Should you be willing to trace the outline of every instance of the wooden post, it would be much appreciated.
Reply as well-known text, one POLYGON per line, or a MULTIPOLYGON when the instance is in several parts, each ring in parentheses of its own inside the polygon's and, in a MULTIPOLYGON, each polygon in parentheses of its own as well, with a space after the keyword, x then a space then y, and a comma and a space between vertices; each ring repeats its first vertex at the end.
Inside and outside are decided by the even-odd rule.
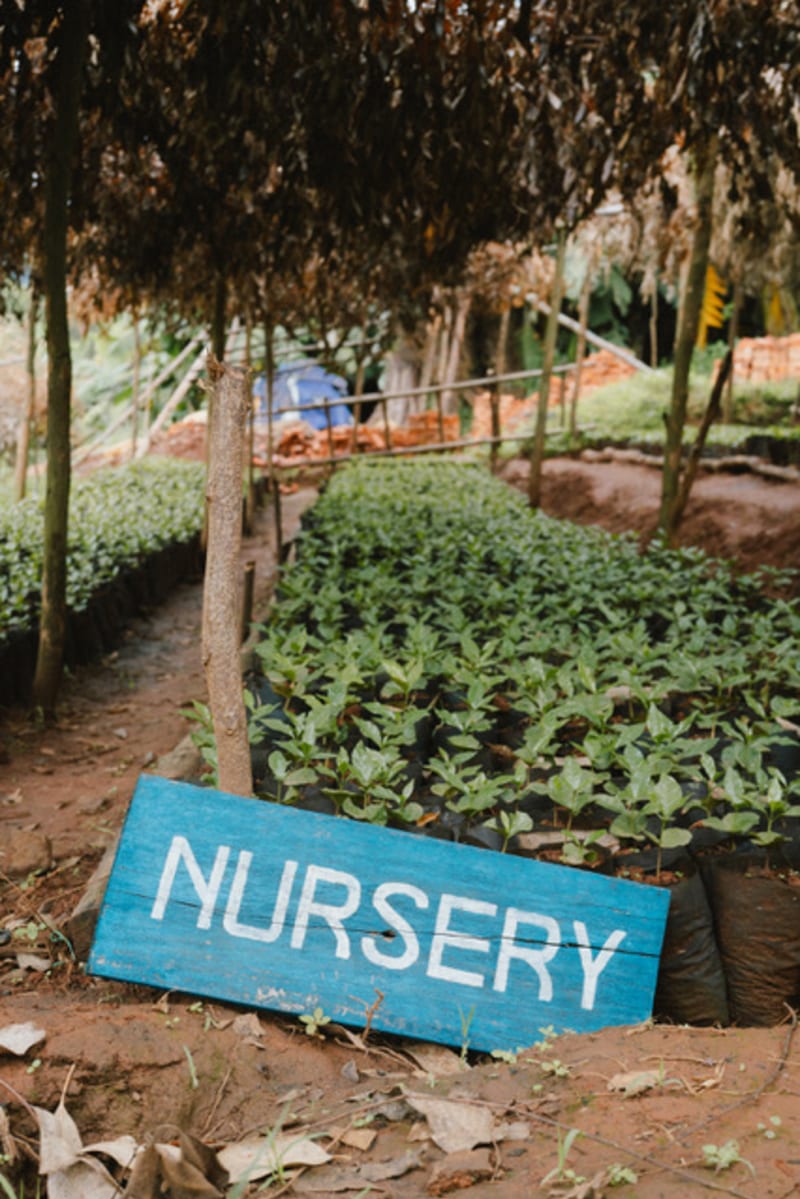
POLYGON ((735 370, 735 348, 738 337, 739 323, 743 301, 743 287, 740 279, 735 279, 733 293, 733 305, 729 327, 728 344, 732 357, 731 365, 724 393, 723 409, 722 422, 729 425, 733 420, 733 394, 735 370))
POLYGON ((210 406, 209 444, 210 448, 207 493, 207 519, 208 537, 203 599, 202 655, 217 750, 219 786, 222 791, 240 795, 252 795, 252 773, 240 665, 241 598, 239 593, 242 526, 242 476, 245 424, 250 392, 249 372, 226 367, 211 357, 208 366, 213 401, 210 406))
POLYGON ((267 408, 267 444, 268 476, 273 508, 275 551, 277 560, 282 561, 282 521, 280 487, 274 460, 275 455, 274 432, 274 326, 267 320, 264 325, 265 341, 265 365, 267 408))
POLYGON ((538 508, 541 500, 541 482, 550 382, 554 360, 562 294, 564 266, 566 251, 566 231, 562 226, 558 233, 553 294, 546 326, 543 370, 540 382, 533 443, 530 461, 530 470, 528 494, 529 503, 532 508, 538 508))
POLYGON ((23 413, 19 420, 17 435, 14 482, 14 497, 17 502, 25 497, 30 446, 31 431, 35 415, 36 378, 35 373, 36 333, 36 323, 38 308, 38 295, 32 282, 28 315, 26 364, 27 388, 23 413))
POLYGON ((653 286, 653 293, 651 298, 649 328, 650 332, 650 363, 653 369, 658 368, 658 279, 656 275, 653 286))
POLYGON ((440 443, 444 445, 445 439, 443 412, 443 393, 437 390, 435 399, 436 405, 437 417, 438 435, 440 443))
MULTIPOLYGON (((458 296, 451 334, 445 378, 441 381, 450 385, 455 383, 458 375, 459 363, 466 332, 467 321, 471 305, 471 294, 465 290, 458 296)), ((455 390, 446 390, 442 396, 441 403, 444 410, 449 413, 454 409, 458 412, 458 404, 455 390)))
POLYGON ((255 571, 256 564, 254 560, 250 560, 245 563, 243 574, 242 597, 241 638, 243 644, 248 637, 253 614, 255 571))
POLYGON ((567 372, 563 372, 560 377, 559 384, 559 403, 561 426, 562 430, 567 428, 566 394, 567 372))
POLYGON ((384 425, 384 430, 386 447, 387 451, 392 449, 391 430, 388 415, 388 401, 386 397, 381 397, 381 403, 384 425))
MULTIPOLYGON (((246 480, 245 529, 248 534, 252 534, 254 527, 256 502, 254 468, 255 432, 254 409, 252 393, 249 398, 247 421, 247 457, 246 480)), ((244 349, 245 367, 251 378, 252 342, 252 322, 248 311, 245 328, 245 345, 244 349)))
MULTIPOLYGON (((499 382, 490 394, 491 418, 491 437, 498 440, 492 443, 490 451, 490 468, 493 474, 497 471, 499 446, 501 433, 500 406, 501 386, 499 382)), ((495 374, 500 377, 506 372, 506 356, 510 318, 510 305, 505 303, 501 312, 495 363, 495 374)))
POLYGON ((684 513, 695 478, 709 430, 715 419, 719 416, 723 392, 733 365, 733 351, 729 349, 721 362, 702 421, 691 449, 681 479, 673 510, 673 536, 676 534, 684 513))
POLYGON ((67 279, 69 208, 73 174, 73 155, 79 139, 79 114, 84 65, 88 51, 89 7, 87 0, 77 0, 63 7, 54 85, 51 95, 54 117, 45 152, 47 165, 43 182, 44 202, 41 235, 42 257, 42 284, 45 306, 48 365, 47 408, 47 453, 43 540, 43 563, 37 659, 32 691, 33 703, 47 719, 53 718, 61 680, 67 616, 67 566, 69 499, 71 479, 70 433, 71 425, 72 365, 68 318, 67 279))
POLYGON ((570 436, 574 439, 577 429, 577 409, 580 391, 583 362, 585 356, 589 309, 591 293, 591 278, 588 272, 582 288, 579 303, 579 322, 580 328, 577 336, 576 353, 576 363, 571 396, 569 430, 570 436))
POLYGON ((661 498, 657 529, 670 541, 673 533, 673 513, 679 487, 684 428, 688 406, 690 366, 701 316, 713 223, 714 186, 718 139, 714 134, 696 147, 694 158, 696 218, 682 293, 675 339, 672 388, 669 408, 665 416, 666 430, 661 498))
POLYGON ((135 460, 137 444, 140 383, 141 367, 141 343, 138 313, 135 313, 133 326, 134 344, 134 354, 133 359, 131 409, 132 418, 131 423, 131 443, 130 458, 135 460))
POLYGON ((444 384, 447 379, 447 369, 453 321, 453 312, 451 304, 445 301, 444 310, 441 322, 437 374, 437 380, 439 384, 444 384))
MULTIPOLYGON (((363 355, 358 355, 357 364, 355 386, 354 420, 350 451, 353 456, 358 452, 358 433, 362 412, 361 398, 363 394, 366 364, 363 355)), ((366 338, 366 328, 363 332, 366 338)))
POLYGON ((419 383, 421 388, 427 388, 433 380, 442 323, 441 313, 437 313, 429 320, 426 330, 425 346, 419 383))
MULTIPOLYGON (((331 409, 327 402, 324 409, 326 421, 327 440, 330 459, 334 459, 334 447, 332 429, 331 409)), ((335 469, 335 462, 332 467, 335 469)))

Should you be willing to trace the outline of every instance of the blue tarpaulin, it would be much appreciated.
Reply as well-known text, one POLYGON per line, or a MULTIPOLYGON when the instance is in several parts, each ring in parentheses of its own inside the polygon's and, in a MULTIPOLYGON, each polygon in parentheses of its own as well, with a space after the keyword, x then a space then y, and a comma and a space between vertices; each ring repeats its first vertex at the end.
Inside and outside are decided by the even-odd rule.
MULTIPOLYGON (((273 411, 279 419, 301 419, 319 431, 327 427, 328 419, 325 408, 314 408, 315 404, 322 400, 335 400, 348 394, 347 382, 343 378, 328 371, 313 361, 305 360, 278 366, 273 376, 273 411), (279 412, 280 408, 291 410, 279 412)), ((344 402, 334 404, 329 408, 331 425, 351 425, 354 417, 344 402)), ((261 373, 256 379, 253 390, 254 394, 260 401, 259 416, 267 418, 267 398, 266 375, 261 373)))

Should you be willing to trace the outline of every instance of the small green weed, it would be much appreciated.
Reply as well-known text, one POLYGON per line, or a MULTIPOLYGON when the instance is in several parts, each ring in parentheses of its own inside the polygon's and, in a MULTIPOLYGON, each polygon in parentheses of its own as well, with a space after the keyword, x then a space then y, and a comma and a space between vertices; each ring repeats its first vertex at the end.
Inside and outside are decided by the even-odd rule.
POLYGON ((755 1170, 751 1163, 741 1157, 738 1142, 734 1139, 730 1139, 720 1146, 710 1143, 703 1145, 703 1167, 712 1169, 717 1173, 727 1170, 736 1164, 743 1164, 755 1177, 755 1170))
POLYGON ((302 1014, 299 1018, 300 1022, 304 1025, 305 1033, 309 1036, 324 1039, 324 1036, 321 1030, 331 1022, 331 1017, 325 1014, 323 1008, 318 1006, 309 1014, 302 1014))
POLYGON ((584 1177, 578 1174, 566 1164, 568 1155, 575 1141, 580 1135, 580 1129, 572 1128, 563 1135, 559 1128, 558 1133, 558 1158, 557 1165, 541 1179, 541 1186, 568 1183, 577 1185, 585 1181, 584 1177))

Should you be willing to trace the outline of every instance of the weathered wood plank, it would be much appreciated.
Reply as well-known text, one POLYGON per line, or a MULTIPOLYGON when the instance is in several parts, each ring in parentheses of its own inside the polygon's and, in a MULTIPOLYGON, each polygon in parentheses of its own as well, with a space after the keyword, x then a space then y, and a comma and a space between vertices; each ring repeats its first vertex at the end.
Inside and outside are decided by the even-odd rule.
POLYGON ((544 1026, 581 1031, 641 1021, 650 1015, 669 896, 657 888, 301 811, 147 776, 139 782, 122 834, 89 961, 91 973, 285 1012, 304 1013, 318 1007, 346 1024, 361 1025, 379 990, 384 997, 372 1021, 374 1028, 483 1050, 517 1048, 537 1041, 544 1026))

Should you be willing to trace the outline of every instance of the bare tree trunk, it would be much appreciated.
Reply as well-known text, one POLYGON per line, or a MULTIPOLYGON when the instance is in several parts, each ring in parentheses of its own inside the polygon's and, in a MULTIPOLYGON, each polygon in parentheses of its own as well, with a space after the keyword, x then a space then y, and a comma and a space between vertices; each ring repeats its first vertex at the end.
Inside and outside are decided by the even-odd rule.
POLYGON ((530 507, 539 508, 541 500, 541 484, 550 383, 554 361, 560 309, 563 291, 563 277, 566 252, 566 231, 561 227, 558 234, 553 292, 546 324, 543 370, 539 382, 539 389, 534 436, 531 454, 528 496, 530 507))
POLYGON ((226 282, 225 276, 221 272, 216 275, 214 290, 211 329, 211 345, 212 353, 218 362, 224 361, 226 350, 226 301, 227 297, 226 282))
POLYGON ((419 375, 417 348, 404 331, 399 330, 396 343, 390 354, 386 356, 383 386, 384 393, 392 397, 387 402, 385 410, 387 420, 398 425, 406 425, 410 414, 417 411, 418 397, 406 395, 406 392, 416 390, 419 375))
POLYGON ((264 328, 265 336, 265 363, 267 414, 267 442, 268 476, 273 508, 276 561, 281 561, 282 545, 282 521, 280 487, 274 462, 275 450, 274 425, 274 326, 267 321, 264 328))
MULTIPOLYGON (((217 271, 214 280, 210 333, 211 353, 216 362, 222 363, 226 357, 226 305, 227 295, 226 280, 222 271, 217 271)), ((207 474, 209 469, 211 429, 214 419, 213 411, 214 397, 214 387, 208 391, 206 408, 207 412, 205 450, 205 461, 207 474)), ((201 535, 201 543, 204 549, 207 545, 208 535, 208 510, 206 510, 204 526, 201 535)))
MULTIPOLYGON (((471 304, 471 293, 462 290, 457 301, 450 343, 445 377, 442 382, 452 385, 458 378, 460 360, 466 331, 466 326, 471 304)), ((442 393, 443 410, 448 413, 458 412, 458 394, 449 390, 442 393)))
POLYGON ((442 323, 442 317, 440 313, 436 313, 428 323, 426 330, 425 343, 419 386, 424 387, 430 386, 433 380, 442 323))
MULTIPOLYGON (((247 453, 245 523, 248 534, 253 532, 255 521, 256 500, 254 468, 253 462, 255 449, 255 428, 253 399, 251 394, 249 401, 247 415, 247 453)), ((248 311, 245 326, 245 344, 244 349, 245 365, 249 379, 251 375, 252 345, 252 321, 248 311)))
POLYGON ((685 288, 681 304, 674 351, 673 384, 669 411, 666 417, 666 433, 661 502, 657 528, 670 542, 674 529, 674 510, 679 488, 683 436, 688 404, 690 366, 702 309, 712 228, 714 181, 716 162, 716 138, 712 138, 695 152, 695 178, 696 217, 685 288))
POLYGON ((26 367, 27 389, 23 412, 18 424, 15 462, 14 495, 17 502, 25 497, 32 425, 35 418, 36 381, 35 368, 36 340, 36 323, 38 308, 38 297, 34 283, 31 284, 30 305, 28 314, 26 367))
POLYGON ((724 394, 723 413, 722 420, 727 425, 733 421, 733 394, 735 371, 735 348, 738 337, 739 323, 744 296, 741 279, 736 279, 734 283, 733 296, 733 305, 729 327, 728 346, 733 357, 724 394))
POLYGON ((449 358, 451 337, 453 322, 453 304, 445 301, 440 330, 439 350, 437 372, 437 383, 442 384, 447 381, 447 366, 449 358))
POLYGON ((653 294, 651 299, 649 328, 650 334, 650 363, 653 369, 658 368, 658 279, 654 279, 653 294))
POLYGON ((588 272, 582 288, 579 303, 579 311, 578 316, 580 328, 578 335, 576 347, 576 361, 571 398, 569 421, 569 433, 571 438, 575 438, 577 431, 577 410, 580 392, 582 373, 586 347, 586 335, 591 294, 591 277, 588 272))
POLYGON ((62 675, 66 625, 67 534, 71 474, 70 451, 70 418, 72 378, 67 301, 67 260, 68 210, 75 149, 77 145, 82 76, 87 45, 88 13, 87 0, 74 0, 70 6, 64 6, 58 55, 54 124, 44 183, 44 217, 42 237, 42 261, 48 359, 47 456, 42 591, 38 651, 33 686, 33 703, 47 719, 53 718, 62 675))
POLYGON ((723 392, 732 368, 733 352, 729 349, 721 363, 709 399, 704 415, 685 467, 673 511, 673 537, 680 526, 694 481, 710 427, 719 416, 723 392))
MULTIPOLYGON (((502 376, 506 371, 508 338, 510 321, 510 306, 507 302, 502 309, 500 318, 494 368, 495 375, 502 376)), ((491 415, 491 437, 499 439, 501 432, 500 405, 502 385, 498 383, 490 395, 491 415)), ((492 473, 496 473, 498 457, 499 442, 492 442, 490 454, 490 465, 492 473)))
MULTIPOLYGON (((364 391, 366 364, 365 352, 363 348, 357 357, 354 396, 354 415, 350 451, 354 456, 358 450, 358 433, 362 415, 361 397, 364 391)), ((363 330, 364 336, 366 342, 366 325, 363 330)))
POLYGON ((138 430, 140 386, 141 362, 141 343, 138 313, 134 317, 133 331, 134 335, 134 351, 131 407, 132 415, 131 450, 130 455, 132 459, 136 458, 138 430))
POLYGON ((241 623, 240 556, 242 533, 242 490, 245 429, 250 387, 249 372, 227 367, 211 357, 208 368, 214 398, 210 434, 211 449, 207 487, 208 539, 203 596, 202 655, 217 749, 219 784, 222 791, 242 795, 252 795, 252 775, 239 653, 241 623))

